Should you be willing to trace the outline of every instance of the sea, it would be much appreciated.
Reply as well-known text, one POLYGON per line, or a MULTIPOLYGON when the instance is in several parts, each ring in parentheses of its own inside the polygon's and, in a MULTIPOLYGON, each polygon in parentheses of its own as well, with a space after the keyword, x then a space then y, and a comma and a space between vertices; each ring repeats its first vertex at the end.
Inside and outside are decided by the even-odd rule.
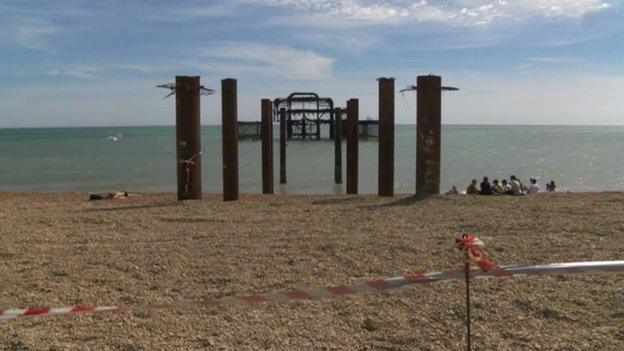
MULTIPOLYGON (((173 126, 144 126, 138 127, 43 128, 31 129, 0 129, 0 191, 41 192, 111 192, 115 191, 172 193, 176 191, 175 130, 173 126)), ((624 191, 624 126, 524 126, 446 125, 442 129, 442 152, 441 193, 456 185, 463 191, 472 180, 488 176, 490 180, 509 178, 513 173, 526 183, 529 177, 536 177, 541 188, 554 179, 559 191, 585 192, 590 191, 624 191)), ((329 140, 287 141, 287 184, 278 185, 279 165, 279 141, 276 137, 274 146, 275 192, 279 194, 345 194, 346 147, 343 143, 343 184, 334 184, 334 142, 329 140)), ((397 125, 395 132, 395 193, 415 193, 416 126, 412 125, 397 125)), ((204 193, 222 193, 222 158, 220 126, 203 126, 202 131, 202 180, 204 193)), ((239 141, 239 173, 241 194, 261 194, 261 143, 257 141, 239 141)), ((377 194, 378 141, 375 137, 359 143, 359 189, 361 194, 377 194)), ((279 136, 277 128, 273 135, 279 136)))

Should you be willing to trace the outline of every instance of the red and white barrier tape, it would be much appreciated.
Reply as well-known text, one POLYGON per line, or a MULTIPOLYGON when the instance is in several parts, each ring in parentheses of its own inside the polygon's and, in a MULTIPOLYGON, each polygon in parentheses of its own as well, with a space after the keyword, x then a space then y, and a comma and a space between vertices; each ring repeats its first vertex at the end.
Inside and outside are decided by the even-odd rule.
MULTIPOLYGON (((390 278, 381 278, 350 286, 338 286, 310 289, 295 290, 289 292, 243 296, 235 296, 216 299, 207 298, 201 301, 189 302, 180 302, 168 304, 129 307, 117 306, 78 306, 58 308, 33 308, 6 310, 0 310, 0 321, 24 317, 36 317, 66 315, 118 311, 195 306, 210 308, 218 306, 237 305, 252 305, 312 299, 318 299, 352 294, 375 293, 410 285, 418 285, 451 280, 461 280, 465 278, 465 272, 461 270, 448 270, 442 272, 420 273, 390 278)), ((535 275, 557 275, 587 273, 624 272, 624 261, 599 261, 594 262, 559 263, 542 265, 526 265, 504 266, 495 271, 471 270, 471 276, 475 278, 512 277, 535 275)))

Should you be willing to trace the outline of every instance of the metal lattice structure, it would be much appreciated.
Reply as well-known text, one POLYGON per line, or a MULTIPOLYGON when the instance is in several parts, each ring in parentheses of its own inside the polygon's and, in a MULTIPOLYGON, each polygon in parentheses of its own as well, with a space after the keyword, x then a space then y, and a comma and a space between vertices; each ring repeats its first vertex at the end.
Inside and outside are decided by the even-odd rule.
POLYGON ((327 97, 319 97, 317 93, 301 92, 290 93, 288 97, 275 99, 273 104, 274 110, 275 121, 279 121, 279 111, 285 108, 286 116, 286 121, 287 139, 312 139, 321 140, 321 125, 328 124, 330 128, 330 138, 333 138, 334 104, 332 99, 327 97))
POLYGON ((261 122, 253 121, 238 121, 237 123, 238 135, 239 139, 248 140, 261 140, 261 122))

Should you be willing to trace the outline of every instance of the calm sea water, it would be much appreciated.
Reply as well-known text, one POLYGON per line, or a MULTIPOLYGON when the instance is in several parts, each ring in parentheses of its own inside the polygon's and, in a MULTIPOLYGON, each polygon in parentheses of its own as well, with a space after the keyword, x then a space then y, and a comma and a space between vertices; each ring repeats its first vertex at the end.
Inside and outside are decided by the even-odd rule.
MULTIPOLYGON (((0 190, 23 191, 87 192, 104 192, 122 190, 137 192, 175 192, 175 140, 173 127, 155 126, 150 127, 72 128, 36 129, 0 129, 0 190), (109 136, 122 136, 113 142, 109 136)), ((530 176, 536 176, 542 189, 546 181, 554 179, 561 190, 582 191, 624 190, 624 127, 518 126, 443 126, 442 191, 455 184, 464 190, 472 178, 480 178, 484 175, 501 179, 514 174, 525 180, 530 176)), ((322 194, 345 193, 344 185, 335 185, 333 181, 333 141, 288 141, 288 184, 283 186, 276 185, 276 192, 290 194, 322 194)), ((396 129, 395 160, 395 193, 410 193, 414 192, 415 172, 415 125, 398 125, 396 129)), ((221 193, 221 165, 220 126, 207 126, 202 129, 202 142, 204 153, 202 159, 204 193, 221 193)), ((260 141, 241 141, 239 145, 240 188, 242 193, 261 193, 260 141)), ((360 193, 377 193, 377 139, 360 141, 360 193)), ((277 183, 279 154, 279 145, 277 139, 275 145, 275 175, 277 183)), ((343 165, 343 177, 347 169, 343 165)))

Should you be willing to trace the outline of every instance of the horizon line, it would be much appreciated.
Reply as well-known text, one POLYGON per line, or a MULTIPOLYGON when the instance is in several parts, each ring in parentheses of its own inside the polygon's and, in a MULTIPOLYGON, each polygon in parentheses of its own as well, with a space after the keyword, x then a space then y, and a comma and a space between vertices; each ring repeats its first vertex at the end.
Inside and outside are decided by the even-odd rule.
MULTIPOLYGON (((505 124, 477 123, 443 123, 442 126, 481 126, 504 127, 624 127, 624 124, 505 124)), ((153 127, 175 127, 175 124, 146 124, 144 125, 139 124, 135 125, 95 125, 91 126, 87 125, 69 126, 34 126, 12 127, 0 127, 0 130, 33 129, 64 129, 97 128, 130 128, 153 127)), ((397 123, 394 125, 399 125, 416 126, 416 123, 397 123)), ((222 126, 222 124, 203 124, 200 126, 222 126)), ((260 121, 251 121, 239 120, 239 122, 256 122, 260 123, 260 121)))

